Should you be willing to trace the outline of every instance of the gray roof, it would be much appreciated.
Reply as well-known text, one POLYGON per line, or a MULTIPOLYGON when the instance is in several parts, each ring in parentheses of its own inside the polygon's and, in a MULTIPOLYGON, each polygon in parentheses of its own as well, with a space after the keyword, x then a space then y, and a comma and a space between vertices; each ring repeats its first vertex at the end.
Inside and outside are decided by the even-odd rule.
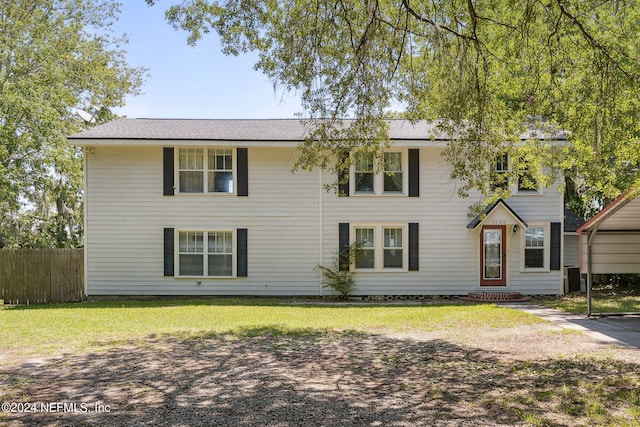
POLYGON ((578 230, 581 226, 585 224, 586 221, 578 216, 573 210, 566 206, 564 208, 564 232, 574 232, 578 230))
MULTIPOLYGON (((126 118, 116 120, 90 129, 69 137, 70 140, 89 140, 93 139, 110 140, 209 140, 232 141, 303 141, 308 133, 308 123, 300 119, 130 119, 126 118)), ((448 141, 450 136, 437 128, 437 123, 424 121, 414 123, 401 119, 386 120, 389 125, 389 135, 391 140, 427 140, 448 141)), ((541 131, 531 130, 521 137, 524 139, 540 139, 544 137, 541 131)), ((553 136, 557 140, 563 140, 567 137, 562 131, 553 136)), ((343 123, 348 124, 353 120, 344 119, 343 123)))
MULTIPOLYGON (((70 137, 71 140, 84 139, 142 139, 165 140, 220 140, 243 141, 303 141, 308 133, 306 124, 299 119, 123 119, 119 119, 90 129, 70 137)), ((426 140, 430 139, 443 140, 448 139, 447 135, 437 130, 435 125, 427 122, 420 122, 413 124, 406 120, 389 120, 391 139, 403 139, 426 140)))

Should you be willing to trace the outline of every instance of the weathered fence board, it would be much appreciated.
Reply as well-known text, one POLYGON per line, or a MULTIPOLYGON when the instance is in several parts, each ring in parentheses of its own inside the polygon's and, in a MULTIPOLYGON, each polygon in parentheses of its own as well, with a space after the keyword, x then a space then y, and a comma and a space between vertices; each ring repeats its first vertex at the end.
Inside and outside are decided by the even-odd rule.
POLYGON ((84 290, 84 249, 17 249, 15 250, 0 250, 0 299, 6 304, 32 304, 70 302, 81 301, 85 299, 84 290))

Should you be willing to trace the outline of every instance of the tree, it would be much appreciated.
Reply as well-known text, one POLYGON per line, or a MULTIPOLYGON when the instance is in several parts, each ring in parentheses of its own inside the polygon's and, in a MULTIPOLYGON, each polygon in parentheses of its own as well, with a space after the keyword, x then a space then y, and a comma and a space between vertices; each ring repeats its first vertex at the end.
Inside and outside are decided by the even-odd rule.
POLYGON ((127 41, 113 35, 109 29, 119 11, 115 2, 109 0, 14 0, 0 4, 0 208, 0 247, 63 247, 79 245, 82 235, 82 153, 68 144, 65 137, 91 125, 112 119, 111 107, 123 105, 125 95, 138 93, 145 70, 126 65, 121 45, 127 41), (79 112, 92 118, 81 119, 79 112))
MULTIPOLYGON (((406 118, 435 120, 453 136, 445 155, 452 166, 452 177, 461 182, 460 192, 463 196, 475 188, 488 198, 508 195, 491 193, 488 166, 499 152, 512 152, 516 164, 522 159, 551 173, 537 178, 551 181, 553 172, 567 171, 583 205, 581 211, 604 203, 638 180, 640 118, 640 40, 637 36, 640 8, 639 0, 434 0, 430 2, 405 0, 218 0, 187 0, 167 9, 169 23, 190 32, 188 43, 193 44, 211 30, 218 32, 225 53, 234 55, 255 50, 260 56, 255 66, 283 89, 300 92, 306 118, 314 131, 304 144, 298 167, 307 169, 315 166, 345 168, 348 164, 335 162, 337 152, 358 148, 377 150, 388 139, 383 119, 388 110, 402 104, 406 118), (532 129, 552 136, 559 130, 569 131, 570 145, 552 148, 542 140, 522 145, 521 136, 532 129), (341 127, 339 118, 353 117, 355 121, 350 128, 341 127)), ((511 173, 523 170, 515 164, 511 173)))

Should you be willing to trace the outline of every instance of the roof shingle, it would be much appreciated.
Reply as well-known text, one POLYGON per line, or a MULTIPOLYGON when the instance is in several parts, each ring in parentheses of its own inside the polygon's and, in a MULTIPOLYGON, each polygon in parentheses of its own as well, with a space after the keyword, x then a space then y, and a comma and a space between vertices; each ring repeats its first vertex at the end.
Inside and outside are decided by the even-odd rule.
MULTIPOLYGON (((70 137, 71 140, 84 139, 149 139, 172 140, 214 140, 257 141, 303 141, 308 133, 305 123, 299 119, 149 119, 120 119, 90 129, 70 137)), ((414 139, 418 140, 433 139, 448 139, 446 135, 436 129, 435 125, 424 122, 413 124, 406 120, 390 120, 390 139, 414 139)))

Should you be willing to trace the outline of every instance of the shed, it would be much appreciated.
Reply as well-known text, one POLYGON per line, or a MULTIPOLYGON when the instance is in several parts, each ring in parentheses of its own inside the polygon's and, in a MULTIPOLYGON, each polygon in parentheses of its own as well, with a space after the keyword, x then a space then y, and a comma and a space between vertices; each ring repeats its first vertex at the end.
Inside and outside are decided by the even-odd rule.
POLYGON ((588 305, 587 314, 591 316, 591 290, 593 274, 621 274, 640 273, 640 197, 627 191, 583 225, 577 231, 580 237, 580 272, 587 275, 587 291, 588 305))

